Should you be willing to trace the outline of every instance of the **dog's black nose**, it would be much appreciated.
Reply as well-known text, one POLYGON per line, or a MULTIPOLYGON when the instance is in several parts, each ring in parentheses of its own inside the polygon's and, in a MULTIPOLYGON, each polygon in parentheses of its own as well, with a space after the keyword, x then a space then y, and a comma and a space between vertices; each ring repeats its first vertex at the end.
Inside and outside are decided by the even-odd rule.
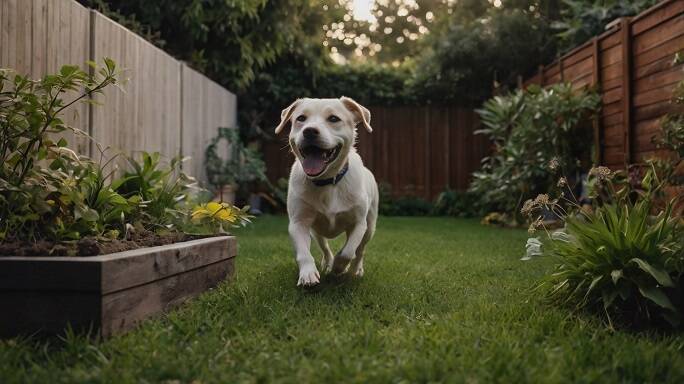
POLYGON ((319 135, 319 130, 315 128, 305 128, 303 131, 304 138, 309 140, 316 139, 319 135))

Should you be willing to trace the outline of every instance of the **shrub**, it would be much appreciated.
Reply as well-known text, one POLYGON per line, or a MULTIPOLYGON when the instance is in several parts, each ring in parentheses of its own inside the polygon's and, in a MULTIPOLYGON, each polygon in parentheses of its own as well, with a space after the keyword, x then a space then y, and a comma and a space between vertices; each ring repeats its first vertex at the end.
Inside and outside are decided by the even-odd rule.
POLYGON ((660 178, 652 162, 650 167, 640 182, 618 177, 605 167, 594 168, 590 173, 592 179, 594 206, 592 210, 582 209, 575 205, 574 200, 563 195, 555 200, 544 194, 526 202, 522 211, 533 219, 530 232, 544 229, 547 234, 545 241, 538 237, 528 239, 526 259, 540 255, 550 255, 556 259, 557 265, 554 271, 544 279, 539 288, 555 303, 572 305, 576 310, 588 310, 605 315, 611 324, 614 318, 621 324, 638 327, 663 323, 675 327, 680 325, 684 308, 684 295, 682 291, 682 276, 684 272, 684 232, 681 221, 671 211, 676 198, 667 203, 666 207, 652 214, 657 196, 666 182, 660 178), (542 209, 550 210, 565 221, 565 228, 552 232, 547 229, 538 213, 542 209))
POLYGON ((459 191, 448 189, 438 195, 433 208, 433 214, 440 216, 469 217, 476 217, 481 213, 475 208, 476 196, 466 191, 459 191))
POLYGON ((501 97, 490 98, 478 112, 485 127, 475 133, 489 135, 494 145, 494 153, 483 160, 482 168, 476 173, 468 191, 478 197, 477 204, 481 210, 502 212, 521 219, 517 214, 520 204, 526 199, 548 190, 556 183, 547 166, 552 161, 572 175, 577 174, 582 167, 589 163, 591 136, 590 119, 599 108, 600 98, 595 92, 573 90, 570 84, 558 84, 545 89, 536 86, 501 97))
MULTIPOLYGON (((10 78, 10 71, 0 70, 0 241, 31 242, 41 240, 58 241, 77 240, 89 236, 105 238, 125 238, 130 228, 156 231, 181 231, 185 228, 198 229, 189 225, 192 205, 188 200, 192 180, 180 171, 180 162, 174 159, 169 167, 161 166, 159 154, 143 153, 141 162, 129 157, 130 170, 117 179, 112 163, 118 156, 105 160, 105 150, 100 150, 100 160, 95 161, 85 156, 80 156, 68 148, 65 138, 53 139, 67 130, 80 135, 86 134, 65 124, 60 116, 65 109, 74 103, 90 100, 90 96, 117 82, 118 74, 115 63, 105 58, 102 68, 91 62, 92 75, 75 66, 65 66, 56 74, 46 76, 40 81, 17 75, 10 78), (67 91, 82 91, 79 96, 66 103, 61 97, 67 91)), ((206 233, 215 233, 223 228, 219 225, 205 225, 198 228, 206 233)), ((247 223, 248 217, 242 210, 236 210, 236 224, 247 223)))
POLYGON ((106 59, 103 67, 94 69, 94 74, 90 75, 76 66, 65 66, 56 74, 46 76, 38 82, 19 75, 11 76, 9 71, 0 70, 0 240, 34 240, 42 238, 63 239, 75 239, 84 234, 91 234, 107 230, 114 216, 128 210, 127 203, 118 196, 105 184, 102 172, 95 172, 99 167, 88 159, 80 157, 68 148, 65 139, 53 141, 52 137, 68 130, 83 135, 81 131, 66 125, 60 118, 61 113, 71 105, 84 100, 117 82, 116 66, 112 60, 106 59), (65 102, 60 98, 66 90, 83 90, 82 94, 69 102, 65 102))
POLYGON ((413 196, 405 196, 397 198, 392 197, 390 184, 385 183, 379 183, 379 212, 381 215, 394 216, 427 216, 431 214, 433 210, 432 204, 424 199, 413 196))

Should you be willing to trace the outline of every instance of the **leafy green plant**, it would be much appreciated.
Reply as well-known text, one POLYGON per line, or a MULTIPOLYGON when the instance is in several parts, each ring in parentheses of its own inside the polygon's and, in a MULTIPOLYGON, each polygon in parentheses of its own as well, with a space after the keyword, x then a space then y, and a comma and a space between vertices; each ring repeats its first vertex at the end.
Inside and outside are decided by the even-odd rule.
POLYGON ((394 216, 428 216, 432 214, 433 210, 433 205, 428 201, 422 198, 414 196, 404 196, 397 198, 392 197, 391 186, 386 183, 379 183, 379 212, 381 215, 394 216))
POLYGON ((108 218, 102 217, 91 205, 117 205, 115 201, 104 202, 93 197, 91 181, 81 182, 93 166, 91 160, 79 156, 67 147, 67 143, 63 138, 55 142, 51 138, 67 130, 82 135, 81 131, 65 124, 60 116, 67 107, 79 102, 88 102, 91 96, 101 92, 104 88, 117 83, 118 75, 115 62, 105 58, 103 66, 99 67, 94 63, 88 63, 93 68, 92 75, 75 66, 63 66, 57 74, 46 75, 42 80, 33 80, 20 75, 11 76, 11 71, 0 70, 0 241, 5 239, 34 240, 43 238, 62 239, 71 239, 103 230, 108 218), (61 98, 66 91, 80 92, 79 96, 67 102, 61 98))
MULTIPOLYGON (((119 155, 107 157, 99 145, 100 157, 98 161, 77 154, 68 147, 65 138, 52 139, 66 131, 86 135, 77 129, 66 125, 60 117, 66 108, 79 101, 90 101, 90 96, 119 81, 114 61, 105 58, 102 68, 90 63, 93 68, 92 75, 74 66, 64 66, 58 74, 44 76, 43 80, 33 80, 18 75, 11 78, 8 71, 0 71, 0 242, 24 243, 45 240, 55 243, 92 237, 97 240, 125 239, 136 230, 143 236, 152 231, 159 235, 170 232, 174 235, 184 231, 207 235, 226 231, 213 220, 203 220, 199 223, 192 223, 192 207, 198 203, 191 193, 196 191, 193 179, 181 171, 181 158, 174 158, 167 164, 162 162, 159 154, 143 152, 138 161, 135 157, 127 157, 129 168, 121 177, 116 178, 117 169, 112 165, 119 155), (67 103, 61 98, 66 91, 81 91, 80 95, 67 103)), ((248 222, 247 211, 224 205, 223 211, 230 209, 229 222, 241 224, 248 222)))
POLYGON ((466 191, 459 191, 448 189, 437 196, 433 209, 433 214, 436 215, 452 216, 457 217, 477 217, 479 214, 475 205, 476 200, 476 196, 466 191))
POLYGON ((117 190, 121 195, 131 199, 137 198, 138 208, 134 219, 146 223, 146 227, 165 228, 171 228, 184 218, 185 213, 183 209, 189 193, 196 188, 195 180, 181 170, 182 159, 178 157, 171 159, 170 164, 164 164, 161 160, 161 155, 157 152, 153 153, 141 152, 139 161, 133 156, 127 156, 129 170, 124 173, 123 178, 119 181, 117 190))
POLYGON ((548 190, 555 184, 554 174, 546 167, 552 161, 572 175, 576 175, 589 161, 590 151, 586 143, 591 141, 591 118, 599 108, 601 98, 593 91, 573 90, 571 84, 557 84, 547 88, 533 86, 524 91, 519 90, 507 96, 490 99, 478 111, 484 128, 475 133, 488 135, 494 145, 493 155, 483 159, 482 168, 473 174, 474 178, 468 190, 478 198, 477 205, 484 211, 497 211, 513 216, 519 223, 522 219, 516 216, 520 206, 525 199, 548 190))
POLYGON ((641 181, 635 184, 618 177, 606 167, 598 167, 590 171, 594 207, 590 210, 582 209, 575 203, 576 199, 560 194, 556 200, 544 194, 526 202, 522 211, 533 220, 529 230, 532 234, 541 229, 546 232, 546 240, 536 237, 528 239, 526 259, 541 255, 550 255, 558 261, 555 270, 543 280, 539 287, 552 302, 572 306, 578 310, 588 310, 604 314, 611 324, 615 318, 621 324, 638 327, 663 323, 676 327, 680 325, 684 311, 684 293, 682 289, 682 277, 684 273, 684 229, 680 218, 673 214, 672 208, 677 198, 667 203, 665 209, 654 212, 656 197, 667 181, 658 177, 656 166, 652 163, 641 181), (539 213, 542 209, 550 211, 565 221, 565 228, 550 232, 539 213), (608 198, 597 199, 600 195, 608 198))

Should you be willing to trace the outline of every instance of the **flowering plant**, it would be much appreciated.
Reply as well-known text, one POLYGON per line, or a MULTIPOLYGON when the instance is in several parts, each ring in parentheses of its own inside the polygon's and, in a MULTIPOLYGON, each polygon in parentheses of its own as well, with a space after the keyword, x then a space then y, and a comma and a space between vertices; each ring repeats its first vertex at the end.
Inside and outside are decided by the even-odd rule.
POLYGON ((246 206, 241 209, 227 203, 210 202, 208 203, 199 205, 195 207, 191 215, 192 223, 206 230, 208 229, 210 233, 225 233, 224 225, 235 227, 243 226, 251 222, 252 216, 248 214, 250 206, 246 206))
POLYGON ((666 181, 660 178, 653 162, 641 179, 635 182, 605 167, 591 168, 588 182, 592 204, 590 208, 580 206, 571 189, 563 188, 556 199, 542 193, 524 204, 521 213, 532 220, 528 231, 533 235, 542 230, 545 235, 528 238, 524 260, 543 255, 554 257, 558 261, 554 271, 537 286, 555 303, 572 305, 576 309, 593 310, 604 314, 610 324, 616 319, 625 324, 641 326, 651 323, 663 323, 675 327, 680 325, 684 308, 684 295, 682 291, 682 275, 684 271, 684 242, 682 220, 673 214, 672 208, 678 196, 671 200, 660 211, 655 204, 656 198, 666 181), (547 210, 565 223, 564 229, 550 230, 540 213, 547 210))

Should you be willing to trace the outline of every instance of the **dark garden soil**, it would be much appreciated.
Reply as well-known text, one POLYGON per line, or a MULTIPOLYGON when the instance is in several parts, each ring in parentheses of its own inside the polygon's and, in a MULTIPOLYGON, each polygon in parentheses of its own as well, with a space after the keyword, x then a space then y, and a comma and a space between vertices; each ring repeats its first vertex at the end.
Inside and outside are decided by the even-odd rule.
POLYGON ((41 240, 36 242, 12 241, 0 243, 0 257, 5 256, 94 256, 107 254, 148 247, 164 245, 209 237, 204 235, 192 235, 176 232, 161 234, 150 232, 134 233, 129 240, 112 239, 97 237, 87 237, 76 241, 60 242, 41 240))

